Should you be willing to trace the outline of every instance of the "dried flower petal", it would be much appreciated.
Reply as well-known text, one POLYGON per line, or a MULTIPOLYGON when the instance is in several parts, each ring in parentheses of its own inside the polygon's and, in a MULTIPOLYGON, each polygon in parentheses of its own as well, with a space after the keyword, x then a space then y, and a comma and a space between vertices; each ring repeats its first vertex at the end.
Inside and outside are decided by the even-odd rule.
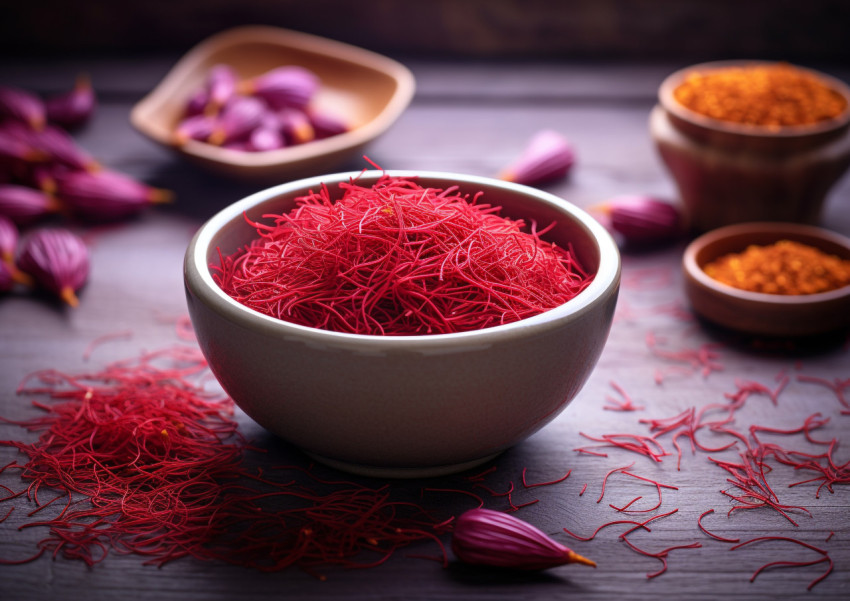
POLYGON ((73 308, 78 305, 77 293, 87 280, 89 271, 89 254, 84 242, 75 234, 67 230, 58 228, 46 228, 32 232, 24 241, 18 261, 19 268, 33 277, 38 284, 57 295, 73 308))
POLYGON ((169 191, 151 187, 124 174, 111 171, 88 172, 78 171, 68 173, 58 180, 58 197, 76 214, 86 219, 98 221, 109 221, 128 217, 136 214, 151 204, 171 201, 172 196, 169 191))
POLYGON ((628 244, 643 245, 668 242, 677 238, 682 234, 682 221, 679 212, 676 207, 669 203, 649 196, 637 195, 627 195, 613 198, 599 208, 608 214, 611 229, 620 234, 628 244))
POLYGON ((259 125, 264 115, 267 111, 266 103, 256 98, 243 96, 236 96, 222 109, 213 131, 209 137, 208 142, 212 144, 219 145, 247 137, 252 130, 259 125))
POLYGON ((312 72, 307 69, 297 66, 282 66, 267 72, 255 78, 241 82, 238 89, 241 93, 258 96, 267 102, 272 109, 280 109, 285 107, 304 108, 314 96, 320 84, 319 78, 312 72))
POLYGON ((91 117, 96 108, 97 102, 96 96, 89 77, 82 73, 77 79, 74 86, 70 91, 48 98, 45 102, 46 116, 49 121, 69 129, 76 128, 86 123, 91 117))
POLYGON ((575 162, 575 153, 571 144, 560 134, 551 130, 543 130, 534 135, 517 161, 505 169, 499 174, 499 178, 503 180, 522 184, 533 185, 546 182, 565 177, 575 162))
POLYGON ((34 130, 39 130, 43 128, 46 122, 45 105, 37 96, 21 89, 6 86, 0 88, 0 116, 7 117, 24 123, 34 130))
POLYGON ((74 169, 79 169, 92 171, 100 168, 99 163, 88 153, 78 146, 74 139, 63 130, 51 125, 46 125, 42 131, 36 133, 33 138, 33 145, 47 154, 55 161, 74 169))
POLYGON ((569 563, 580 563, 595 567, 596 563, 577 554, 528 523, 505 513, 481 508, 468 511, 460 515, 456 521, 452 541, 452 549, 459 560, 467 563, 525 570, 541 570, 569 563))
POLYGON ((0 215, 5 216, 18 225, 27 225, 45 216, 58 210, 59 206, 53 197, 39 190, 15 184, 0 184, 0 215))

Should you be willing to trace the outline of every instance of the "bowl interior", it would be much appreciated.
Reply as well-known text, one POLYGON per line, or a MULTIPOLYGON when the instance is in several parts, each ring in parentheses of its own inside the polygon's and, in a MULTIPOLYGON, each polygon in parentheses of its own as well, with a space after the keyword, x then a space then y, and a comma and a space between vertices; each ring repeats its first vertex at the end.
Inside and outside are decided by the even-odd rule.
POLYGON ((844 259, 850 259, 850 241, 839 235, 820 228, 787 223, 752 223, 723 228, 706 234, 695 242, 691 254, 691 259, 697 270, 692 270, 694 275, 704 283, 731 295, 737 295, 746 298, 756 298, 763 302, 770 302, 782 304, 793 304, 810 303, 824 296, 834 296, 848 293, 842 289, 811 295, 780 295, 760 293, 746 291, 722 284, 713 279, 705 273, 704 268, 707 264, 727 254, 741 252, 751 245, 765 246, 786 239, 811 246, 844 259))
POLYGON ((708 130, 747 137, 787 138, 792 139, 804 136, 815 136, 833 131, 847 126, 850 121, 850 88, 841 81, 826 74, 795 65, 794 68, 815 76, 833 90, 844 97, 847 103, 842 113, 834 118, 815 123, 795 126, 769 127, 716 119, 691 110, 675 99, 674 92, 689 75, 696 73, 708 73, 733 67, 743 67, 772 64, 766 61, 750 60, 733 60, 729 61, 717 61, 693 65, 670 74, 661 84, 658 94, 660 104, 677 118, 697 127, 708 130))
MULTIPOLYGON (((420 186, 444 189, 457 185, 459 193, 472 195, 482 191, 481 203, 501 207, 501 215, 527 222, 534 219, 541 229, 555 222, 553 229, 545 234, 544 238, 566 248, 570 247, 585 270, 595 274, 593 282, 566 305, 575 313, 618 285, 620 265, 617 248, 610 236, 590 215, 552 195, 525 186, 479 177, 440 173, 389 171, 390 176, 415 177, 420 186)), ((230 299, 214 282, 208 265, 219 265, 219 251, 223 255, 232 254, 257 237, 256 230, 245 220, 265 221, 265 215, 278 215, 294 207, 296 199, 310 190, 317 190, 322 184, 326 184, 333 199, 342 195, 337 183, 357 177, 360 185, 371 186, 384 172, 368 171, 320 176, 271 188, 231 205, 212 218, 197 234, 188 256, 204 285, 217 302, 238 313, 248 312, 254 315, 253 319, 266 318, 230 299)), ((524 323, 541 323, 556 316, 564 306, 525 320, 524 323)), ((416 338, 441 338, 436 336, 416 336, 416 338)), ((445 336, 458 336, 462 334, 450 334, 445 336)))
POLYGON ((131 121, 138 130, 161 144, 171 147, 174 130, 190 97, 203 83, 211 67, 217 64, 229 64, 243 78, 254 77, 278 66, 298 65, 313 71, 322 81, 314 101, 316 108, 341 118, 352 127, 349 132, 309 143, 261 153, 238 152, 191 140, 177 150, 208 161, 249 167, 291 162, 358 146, 382 133, 401 113, 410 101, 415 87, 413 77, 406 67, 386 57, 339 42, 278 28, 259 26, 249 26, 229 30, 212 37, 195 47, 180 60, 154 90, 135 106, 131 114, 131 121))

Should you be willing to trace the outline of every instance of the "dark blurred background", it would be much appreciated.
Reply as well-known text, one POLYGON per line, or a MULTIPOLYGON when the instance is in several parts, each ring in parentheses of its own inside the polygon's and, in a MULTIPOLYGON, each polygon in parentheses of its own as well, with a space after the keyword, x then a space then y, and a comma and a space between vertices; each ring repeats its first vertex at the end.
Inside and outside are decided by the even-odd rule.
POLYGON ((850 63, 850 0, 199 0, 80 0, 7 1, 0 22, 0 51, 7 62, 17 56, 47 56, 61 53, 86 54, 128 54, 181 52, 215 32, 244 23, 274 25, 317 34, 396 56, 585 59, 674 59, 691 61, 728 58, 760 58, 807 62, 850 63))

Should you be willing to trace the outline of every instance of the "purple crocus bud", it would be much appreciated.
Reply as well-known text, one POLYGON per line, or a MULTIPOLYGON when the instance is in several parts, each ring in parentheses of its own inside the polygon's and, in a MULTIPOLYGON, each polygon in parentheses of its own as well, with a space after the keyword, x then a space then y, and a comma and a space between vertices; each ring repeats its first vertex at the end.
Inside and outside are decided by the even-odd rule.
POLYGON ((669 202, 643 195, 624 195, 613 198, 599 206, 591 207, 607 216, 607 227, 621 235, 624 242, 637 246, 643 246, 673 241, 683 234, 683 222, 679 210, 669 202))
POLYGON ((269 127, 261 125, 253 130, 250 134, 247 143, 248 147, 251 151, 260 152, 279 149, 284 147, 286 143, 284 136, 278 127, 269 127))
POLYGON ((7 292, 13 288, 16 282, 15 282, 10 265, 4 262, 0 262, 0 292, 7 292))
POLYGON ((222 110, 217 120, 213 131, 209 137, 208 142, 215 145, 219 145, 247 137, 254 128, 258 126, 267 110, 266 104, 261 100, 257 98, 242 96, 235 96, 222 110))
POLYGON ((9 290, 15 282, 21 283, 27 285, 31 284, 31 279, 25 274, 18 269, 15 263, 15 255, 19 238, 19 233, 17 228, 11 220, 4 216, 0 216, 0 270, 2 270, 0 277, 4 283, 7 278, 10 281, 8 287, 3 287, 4 284, 0 285, 0 289, 5 290, 9 290))
POLYGON ((216 122, 214 118, 205 114, 199 113, 183 119, 178 125, 175 131, 174 140, 174 145, 181 146, 190 140, 206 141, 214 131, 216 122))
POLYGON ((100 168, 99 163, 76 143, 73 138, 60 128, 52 125, 46 125, 41 132, 34 133, 32 139, 36 148, 46 153, 55 161, 73 169, 90 170, 96 170, 100 168))
POLYGON ((89 77, 82 73, 77 79, 75 85, 70 91, 48 98, 45 102, 46 114, 48 121, 69 129, 80 127, 90 119, 97 106, 97 99, 89 77))
POLYGON ((14 223, 7 217, 0 215, 0 261, 8 263, 13 263, 19 237, 18 230, 14 223))
POLYGON ((46 113, 44 103, 36 96, 24 90, 12 87, 2 86, 0 90, 0 117, 6 117, 24 123, 33 130, 39 130, 43 128, 46 122, 46 113))
POLYGON ((215 116, 231 99, 235 94, 237 86, 237 75, 233 68, 227 65, 220 64, 212 67, 208 73, 206 89, 208 94, 208 100, 205 110, 208 114, 215 116))
POLYGON ((524 570, 541 570, 569 563, 579 563, 595 567, 596 563, 575 553, 530 524, 503 512, 480 508, 468 511, 460 515, 456 521, 451 546, 458 559, 466 563, 524 570))
POLYGON ((5 216, 17 225, 28 225, 58 210, 59 206, 53 197, 39 190, 15 184, 0 184, 0 215, 5 216))
POLYGON ((18 267, 31 276, 36 283, 59 296, 64 302, 73 307, 78 306, 79 302, 76 294, 85 283, 89 273, 89 252, 83 240, 71 231, 60 228, 44 228, 33 232, 24 240, 18 260, 18 267))
POLYGON ((173 198, 169 191, 151 187, 126 175, 112 171, 103 170, 96 172, 77 171, 68 173, 58 179, 58 188, 57 195, 74 214, 91 221, 111 221, 128 217, 136 214, 151 204, 167 202, 173 198))
POLYGON ((307 115, 315 133, 316 139, 322 139, 347 132, 350 128, 342 119, 324 112, 316 110, 309 110, 307 115))
POLYGON ((0 161, 6 162, 11 161, 20 161, 31 162, 44 161, 49 157, 42 151, 34 148, 29 144, 22 140, 16 135, 12 134, 9 130, 8 123, 0 125, 0 161))
POLYGON ((196 91, 189 99, 186 106, 184 117, 190 117, 204 113, 209 102, 209 93, 207 89, 203 88, 196 91))
POLYGON ((555 180, 566 176, 575 161, 575 153, 571 144, 560 134, 551 130, 543 130, 534 135, 517 161, 505 169, 499 174, 499 178, 506 181, 529 185, 533 185, 555 180))
POLYGON ((315 139, 315 132, 309 118, 305 112, 295 108, 283 108, 277 112, 277 116, 281 124, 281 128, 286 139, 289 144, 294 145, 300 144, 311 141, 315 139))
POLYGON ((305 108, 317 91, 320 83, 319 78, 312 72, 307 69, 297 66, 283 66, 271 70, 255 78, 241 82, 238 88, 241 93, 260 97, 266 101, 271 108, 276 109, 286 107, 305 108))

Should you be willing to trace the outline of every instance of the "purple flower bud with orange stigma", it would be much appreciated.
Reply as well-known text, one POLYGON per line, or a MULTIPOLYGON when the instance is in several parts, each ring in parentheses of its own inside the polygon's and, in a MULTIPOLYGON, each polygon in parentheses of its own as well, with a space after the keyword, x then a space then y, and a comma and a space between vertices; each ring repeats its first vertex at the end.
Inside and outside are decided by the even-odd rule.
POLYGON ((212 67, 208 73, 206 89, 207 93, 207 102, 204 108, 204 112, 210 116, 214 116, 229 102, 236 92, 238 76, 232 67, 223 64, 219 64, 212 67))
POLYGON ((39 190, 15 184, 0 184, 0 215, 5 216, 17 225, 28 225, 58 210, 59 206, 54 197, 39 190))
POLYGON ((312 125, 306 113, 298 109, 292 108, 285 108, 277 111, 277 116, 280 121, 282 131, 288 143, 294 145, 300 144, 314 140, 316 136, 312 125))
POLYGON ((90 221, 111 221, 133 216, 152 204, 168 202, 172 199, 172 194, 168 191, 149 186, 121 173, 103 170, 96 172, 77 171, 68 173, 58 179, 58 198, 75 214, 90 221))
POLYGON ((209 102, 209 92, 205 89, 200 89, 193 93, 190 97, 186 105, 184 116, 186 118, 198 115, 204 113, 209 102))
POLYGON ((296 66, 283 66, 271 70, 255 78, 241 82, 237 88, 242 94, 255 95, 266 101, 271 108, 278 109, 285 107, 304 108, 314 96, 320 85, 319 78, 312 72, 302 67, 296 66))
POLYGON ((452 549, 459 560, 465 563, 523 570, 542 570, 570 563, 579 563, 595 567, 595 562, 583 557, 554 540, 534 526, 506 513, 480 508, 465 512, 457 518, 451 544, 452 549))
POLYGON ((35 131, 43 128, 46 122, 46 113, 44 103, 36 96, 22 89, 0 86, 0 117, 7 117, 23 123, 35 131))
POLYGON ((347 132, 351 128, 341 119, 328 113, 315 110, 309 110, 307 115, 315 133, 316 139, 322 139, 347 132))
POLYGON ((0 161, 15 161, 36 162, 48 160, 48 155, 42 151, 35 148, 9 132, 3 125, 0 125, 0 161))
POLYGON ((551 130, 543 130, 534 135, 517 161, 502 171, 498 177, 503 180, 522 184, 531 185, 552 181, 565 177, 575 162, 575 153, 571 144, 560 134, 551 130))
POLYGON ((179 122, 174 135, 174 145, 181 146, 190 140, 206 141, 214 131, 216 122, 214 118, 205 114, 199 113, 188 117, 179 122))
POLYGON ((97 99, 89 77, 84 73, 77 77, 74 87, 70 91, 48 98, 45 102, 46 114, 48 121, 69 129, 80 127, 90 119, 97 106, 97 99))
POLYGON ((100 169, 99 163, 76 143, 72 137, 63 130, 55 126, 47 125, 43 130, 33 135, 33 145, 47 154, 55 161, 71 168, 92 171, 100 169))
POLYGON ((261 125, 253 130, 248 139, 247 144, 250 150, 257 152, 261 152, 283 148, 286 144, 284 136, 278 128, 261 125))
POLYGON ((10 266, 4 262, 0 262, 0 292, 7 292, 13 288, 16 282, 12 274, 10 266))
POLYGON ((77 293, 86 282, 89 272, 89 255, 87 247, 80 237, 68 230, 59 228, 46 228, 32 232, 24 241, 18 259, 18 267, 31 276, 36 283, 57 295, 70 306, 75 307, 79 304, 77 293))
POLYGON ((242 96, 236 96, 223 108, 208 139, 209 144, 219 145, 247 137, 252 130, 259 125, 267 109, 266 104, 257 98, 242 96))
POLYGON ((647 245, 673 241, 683 234, 683 223, 679 210, 669 202, 642 195, 624 195, 613 198, 599 206, 590 208, 600 211, 608 217, 608 226, 614 231, 620 234, 625 242, 634 245, 647 245))
POLYGON ((0 267, 3 271, 2 278, 8 278, 11 282, 8 288, 0 288, 7 290, 11 288, 11 284, 16 282, 28 285, 31 284, 31 278, 19 270, 15 264, 15 254, 19 238, 19 233, 17 228, 13 222, 6 217, 0 215, 0 267))

